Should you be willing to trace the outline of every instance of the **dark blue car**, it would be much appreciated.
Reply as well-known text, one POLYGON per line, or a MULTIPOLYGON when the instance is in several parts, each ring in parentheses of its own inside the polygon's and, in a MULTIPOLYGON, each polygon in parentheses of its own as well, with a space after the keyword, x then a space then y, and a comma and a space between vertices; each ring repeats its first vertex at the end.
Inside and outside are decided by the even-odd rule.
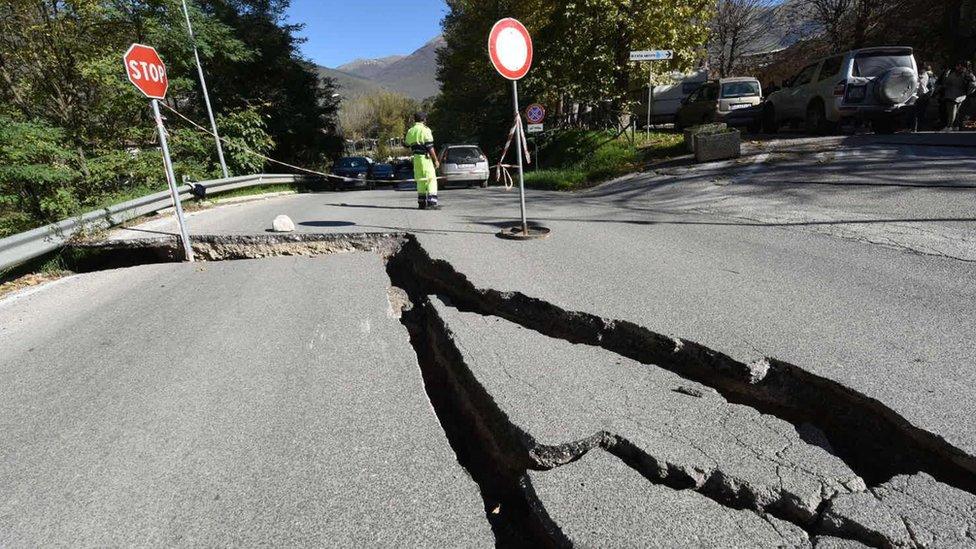
POLYGON ((355 157, 345 157, 338 160, 334 165, 332 171, 332 175, 340 177, 330 178, 332 190, 340 190, 353 189, 358 187, 371 188, 367 181, 372 161, 366 157, 357 156, 355 157))
POLYGON ((414 169, 413 162, 409 160, 398 160, 394 162, 395 180, 402 181, 412 180, 414 176, 414 169))
POLYGON ((388 163, 373 162, 370 166, 367 177, 371 182, 371 186, 374 187, 378 184, 385 182, 393 183, 395 179, 395 173, 394 166, 388 163))

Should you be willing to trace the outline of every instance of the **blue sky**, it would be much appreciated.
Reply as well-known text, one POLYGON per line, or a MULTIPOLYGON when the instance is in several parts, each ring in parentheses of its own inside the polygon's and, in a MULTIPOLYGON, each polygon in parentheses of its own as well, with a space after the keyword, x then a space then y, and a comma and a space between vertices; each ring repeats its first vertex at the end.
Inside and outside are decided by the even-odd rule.
POLYGON ((374 58, 397 54, 410 54, 440 33, 440 22, 447 10, 444 0, 293 0, 288 13, 288 22, 306 25, 300 35, 308 40, 302 47, 303 54, 316 63, 329 67, 335 67, 358 58, 374 58))

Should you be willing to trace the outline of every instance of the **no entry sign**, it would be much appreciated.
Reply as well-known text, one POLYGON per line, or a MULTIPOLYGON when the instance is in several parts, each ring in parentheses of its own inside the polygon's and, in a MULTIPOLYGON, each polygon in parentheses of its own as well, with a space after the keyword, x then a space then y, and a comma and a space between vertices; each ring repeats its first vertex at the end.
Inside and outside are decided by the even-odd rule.
POLYGON ((506 18, 497 22, 491 30, 488 43, 489 55, 494 66, 501 75, 510 80, 518 80, 524 77, 531 67, 533 56, 533 47, 531 38, 525 26, 513 18, 506 18))
POLYGON ((168 79, 165 66, 155 49, 152 47, 140 44, 133 44, 124 55, 124 62, 129 80, 143 93, 148 97, 154 99, 164 99, 168 89, 168 79))

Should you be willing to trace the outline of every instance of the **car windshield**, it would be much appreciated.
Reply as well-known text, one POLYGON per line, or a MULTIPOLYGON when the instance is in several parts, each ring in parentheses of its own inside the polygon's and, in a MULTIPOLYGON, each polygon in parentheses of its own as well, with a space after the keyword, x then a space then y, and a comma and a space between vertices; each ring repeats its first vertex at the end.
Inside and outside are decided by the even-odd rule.
POLYGON ((876 77, 881 75, 891 69, 900 67, 913 68, 912 55, 908 53, 897 52, 893 55, 892 52, 869 52, 857 55, 854 61, 853 76, 862 77, 876 77))
POLYGON ((344 158, 339 161, 338 167, 347 169, 356 168, 367 167, 367 162, 365 158, 357 157, 351 157, 349 158, 344 158))
POLYGON ((449 149, 446 156, 446 162, 454 164, 474 164, 481 161, 481 151, 476 147, 459 147, 449 149))
POLYGON ((754 81, 744 81, 742 82, 734 82, 722 84, 722 97, 725 98, 751 97, 760 95, 760 87, 758 82, 754 81))

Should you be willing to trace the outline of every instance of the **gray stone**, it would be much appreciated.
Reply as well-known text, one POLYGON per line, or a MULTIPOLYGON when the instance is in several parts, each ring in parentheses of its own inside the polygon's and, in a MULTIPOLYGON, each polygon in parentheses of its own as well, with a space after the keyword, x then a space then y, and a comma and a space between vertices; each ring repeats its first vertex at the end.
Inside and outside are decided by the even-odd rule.
POLYGON ((273 232, 292 232, 296 230, 294 222, 286 215, 279 215, 273 220, 272 227, 273 232))
POLYGON ((694 145, 695 157, 697 162, 706 162, 738 158, 741 154, 741 138, 740 133, 736 130, 732 130, 719 133, 699 133, 694 135, 694 145))

